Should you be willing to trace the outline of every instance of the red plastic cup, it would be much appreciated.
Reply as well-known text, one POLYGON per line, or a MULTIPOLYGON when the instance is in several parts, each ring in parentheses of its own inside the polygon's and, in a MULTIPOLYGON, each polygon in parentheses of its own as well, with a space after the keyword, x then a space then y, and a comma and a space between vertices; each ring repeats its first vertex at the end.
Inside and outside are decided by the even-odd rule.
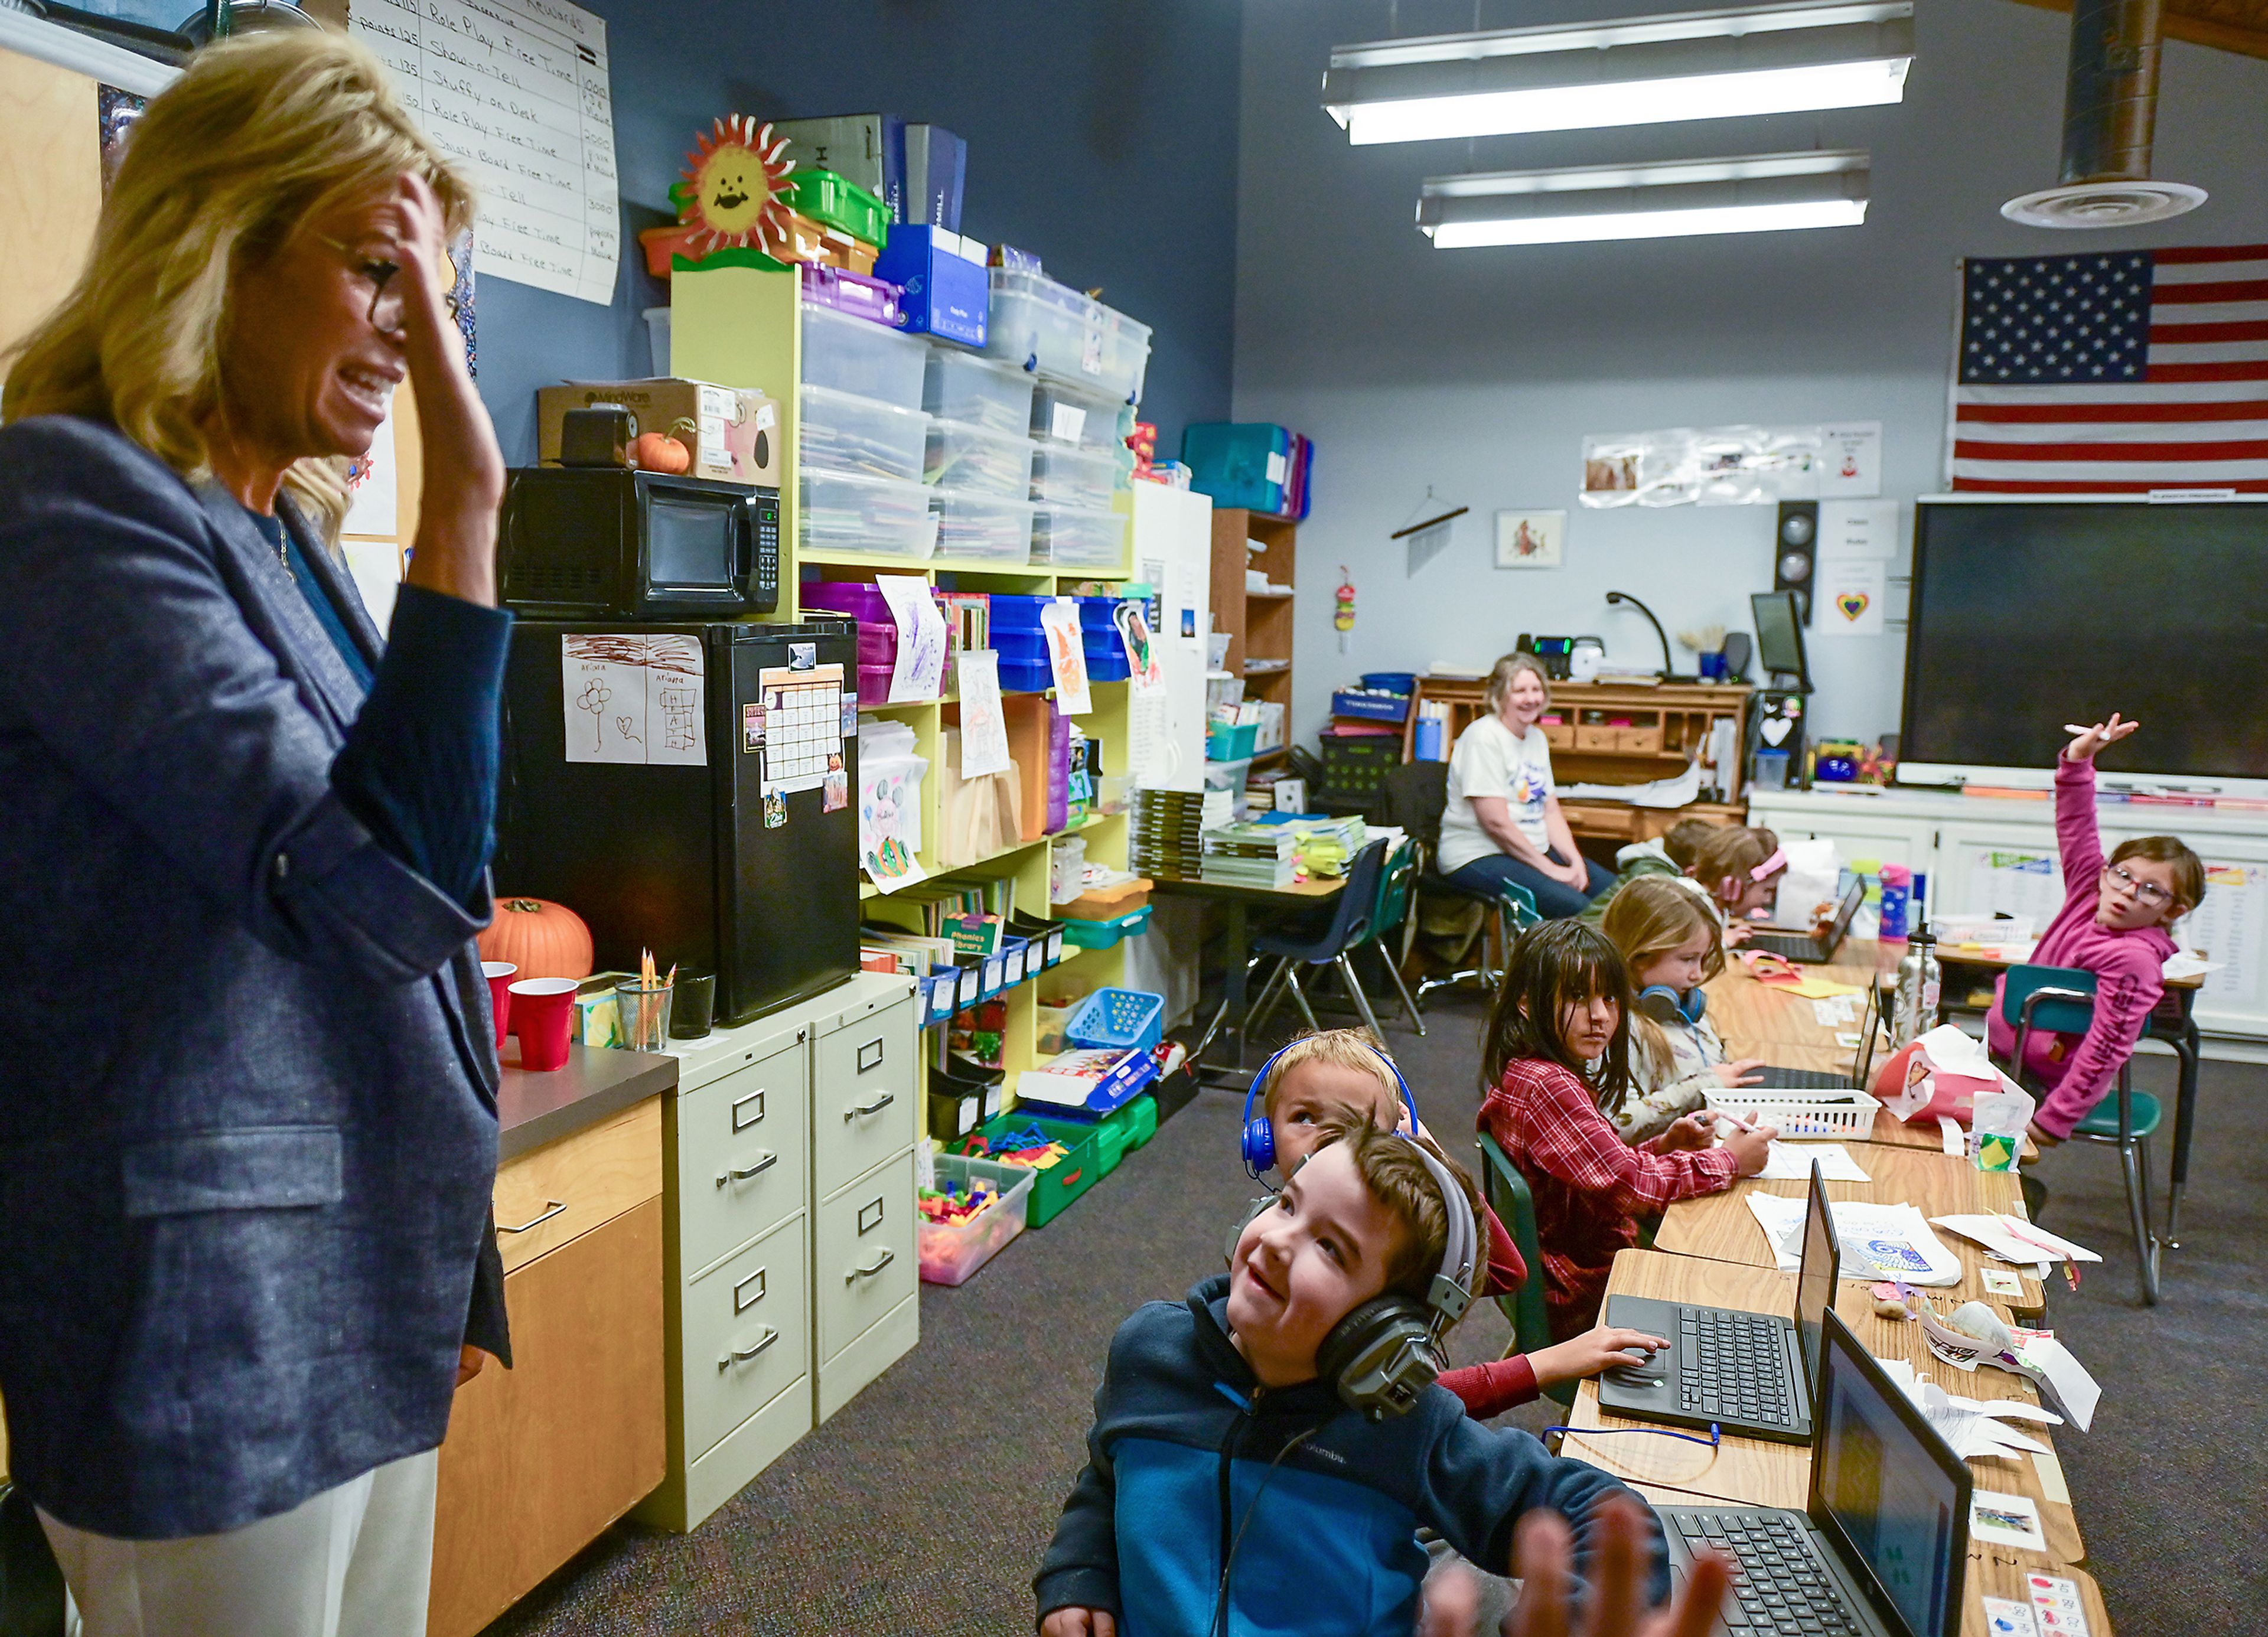
POLYGON ((484 960, 481 966, 490 991, 497 1047, 500 1053, 506 1038, 512 1031, 510 1022, 511 1014, 510 981, 519 969, 515 964, 484 960))
POLYGON ((564 1066, 568 1054, 579 981, 571 979, 536 979, 510 984, 513 1028, 520 1041, 520 1068, 534 1071, 553 1071, 564 1066))

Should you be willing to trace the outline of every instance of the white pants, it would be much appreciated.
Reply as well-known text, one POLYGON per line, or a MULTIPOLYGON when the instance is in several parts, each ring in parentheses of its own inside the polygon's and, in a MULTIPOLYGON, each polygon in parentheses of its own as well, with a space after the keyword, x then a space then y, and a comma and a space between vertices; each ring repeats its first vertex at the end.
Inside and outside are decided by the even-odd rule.
POLYGON ((424 1637, 431 1582, 438 1450, 392 1463, 313 1497, 290 1511, 225 1533, 162 1541, 124 1540, 84 1531, 39 1513, 76 1606, 85 1637, 424 1637))

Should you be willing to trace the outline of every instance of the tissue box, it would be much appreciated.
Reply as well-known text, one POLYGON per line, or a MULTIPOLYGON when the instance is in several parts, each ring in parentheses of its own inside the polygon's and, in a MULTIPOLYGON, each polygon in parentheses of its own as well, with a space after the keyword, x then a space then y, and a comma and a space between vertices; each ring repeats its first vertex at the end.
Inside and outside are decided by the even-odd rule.
POLYGON ((894 229, 875 265, 878 276, 901 287, 898 327, 911 333, 925 333, 981 349, 986 342, 990 287, 982 246, 963 239, 959 234, 935 226, 902 225, 894 229))

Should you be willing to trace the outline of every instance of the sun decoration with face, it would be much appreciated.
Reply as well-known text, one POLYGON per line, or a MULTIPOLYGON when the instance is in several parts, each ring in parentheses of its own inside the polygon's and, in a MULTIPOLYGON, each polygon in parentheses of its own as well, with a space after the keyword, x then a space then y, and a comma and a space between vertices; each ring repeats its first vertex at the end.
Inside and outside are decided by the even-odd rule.
POLYGON ((789 233, 789 210, 783 196, 790 167, 784 158, 787 139, 775 137, 772 126, 737 114, 717 119, 712 132, 697 137, 698 148, 688 155, 687 184, 681 221, 694 231, 690 246, 701 254, 727 247, 769 246, 785 243, 789 233))

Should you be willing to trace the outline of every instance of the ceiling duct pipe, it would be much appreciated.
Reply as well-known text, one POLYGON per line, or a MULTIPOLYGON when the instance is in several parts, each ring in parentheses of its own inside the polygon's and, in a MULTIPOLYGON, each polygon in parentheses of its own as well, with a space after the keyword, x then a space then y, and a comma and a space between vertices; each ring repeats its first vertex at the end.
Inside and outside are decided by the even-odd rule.
POLYGON ((2204 190, 2186 184, 2152 180, 2151 169, 2165 0, 2074 0, 2069 51, 2059 186, 2012 199, 2001 208, 2004 217, 2031 225, 2068 229, 2135 226, 2168 218, 2196 208, 2207 197, 2204 190))

